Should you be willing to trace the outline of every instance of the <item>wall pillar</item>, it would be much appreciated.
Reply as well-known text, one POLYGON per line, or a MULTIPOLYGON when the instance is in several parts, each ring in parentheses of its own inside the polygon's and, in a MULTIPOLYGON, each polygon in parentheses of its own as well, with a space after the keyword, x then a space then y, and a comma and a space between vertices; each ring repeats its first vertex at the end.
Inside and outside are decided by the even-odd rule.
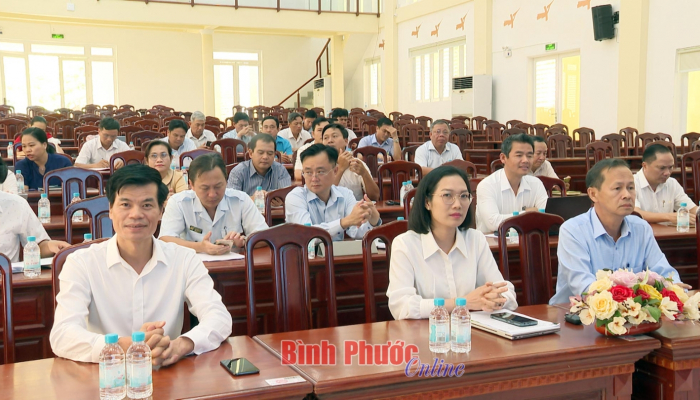
POLYGON ((474 75, 492 75, 492 59, 493 55, 492 32, 492 20, 493 0, 474 0, 474 75))
POLYGON ((632 127, 636 128, 640 133, 644 132, 646 93, 646 74, 649 12, 649 0, 621 0, 620 7, 620 21, 618 25, 619 50, 618 73, 618 111, 617 128, 632 127))
POLYGON ((206 29, 200 31, 202 46, 202 60, 203 82, 203 96, 204 102, 202 112, 206 115, 215 115, 215 99, 213 61, 213 31, 206 29))
POLYGON ((332 108, 344 107, 345 96, 344 61, 344 48, 345 44, 344 39, 344 35, 334 35, 331 39, 331 80, 332 102, 332 108))
POLYGON ((394 111, 398 111, 398 44, 398 26, 394 12, 396 9, 396 0, 383 0, 384 11, 381 15, 381 24, 383 27, 384 50, 382 62, 383 85, 382 92, 383 112, 387 114, 394 111))

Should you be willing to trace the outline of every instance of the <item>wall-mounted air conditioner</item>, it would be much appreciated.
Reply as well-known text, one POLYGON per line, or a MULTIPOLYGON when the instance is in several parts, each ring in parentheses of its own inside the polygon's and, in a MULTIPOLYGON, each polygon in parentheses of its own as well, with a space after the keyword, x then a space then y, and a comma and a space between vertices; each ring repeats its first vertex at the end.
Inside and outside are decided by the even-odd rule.
POLYGON ((314 107, 320 107, 324 109, 324 112, 329 113, 332 107, 331 104, 332 99, 331 90, 331 84, 330 77, 323 78, 314 80, 313 103, 314 107))
POLYGON ((457 77, 452 79, 452 116, 466 116, 470 117, 477 116, 482 116, 491 119, 492 113, 492 75, 473 75, 475 76, 457 77))

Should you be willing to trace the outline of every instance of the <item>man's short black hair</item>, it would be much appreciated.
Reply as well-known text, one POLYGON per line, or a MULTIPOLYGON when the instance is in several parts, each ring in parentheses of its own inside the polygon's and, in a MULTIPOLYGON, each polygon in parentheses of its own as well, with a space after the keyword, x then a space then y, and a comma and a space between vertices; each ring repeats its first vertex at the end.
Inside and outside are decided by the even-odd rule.
POLYGON ((243 112, 236 112, 233 117, 233 123, 235 124, 242 120, 249 121, 250 119, 248 114, 243 112))
POLYGON ((272 116, 267 116, 261 121, 260 125, 262 128, 262 126, 266 120, 273 120, 275 123, 277 128, 279 128, 280 124, 278 119, 276 117, 272 116))
POLYGON ((274 151, 276 151, 276 141, 271 135, 263 133, 262 133, 255 135, 250 141, 248 145, 248 149, 254 150, 256 146, 258 141, 260 141, 268 143, 272 143, 274 146, 274 151))
POLYGON ((288 118, 288 122, 290 123, 294 121, 298 118, 301 118, 303 121, 303 117, 302 114, 295 112, 293 112, 289 114, 288 118))
POLYGON ((120 128, 120 125, 118 121, 113 118, 109 117, 106 117, 101 120, 99 125, 99 129, 102 130, 117 130, 117 132, 120 128))
POLYGON ((380 118, 377 122, 377 128, 388 125, 393 127, 393 123, 390 118, 382 117, 384 118, 380 118))
POLYGON ((338 129, 341 133, 342 134, 344 139, 347 140, 349 136, 347 129, 343 126, 337 123, 332 123, 324 127, 322 135, 325 134, 326 131, 330 129, 338 129))
POLYGON ((533 149, 534 147, 534 142, 546 143, 546 141, 543 137, 539 136, 534 136, 528 135, 533 141, 533 149))
POLYGON ((348 111, 346 109, 340 108, 336 108, 332 113, 332 118, 337 119, 341 117, 348 117, 349 115, 348 111))
POLYGON ((318 117, 317 113, 313 110, 307 110, 304 115, 304 118, 312 118, 314 119, 318 117))
POLYGON ((532 147, 534 153, 534 142, 532 136, 522 133, 520 134, 510 135, 503 140, 501 147, 501 153, 506 155, 508 158, 512 149, 512 143, 514 142, 528 144, 532 147))
POLYGON ((30 126, 37 122, 44 123, 42 124, 47 124, 47 123, 46 119, 42 116, 36 116, 31 119, 30 126))
MULTIPOLYGON (((422 178, 418 185, 414 199, 414 206, 411 208, 408 220, 408 229, 420 234, 426 234, 431 230, 432 217, 430 212, 425 206, 428 200, 437 201, 437 197, 432 197, 439 183, 444 177, 453 176, 458 176, 462 178, 466 184, 467 190, 471 193, 469 177, 466 174, 464 170, 448 165, 443 165, 433 170, 422 178)), ((464 230, 468 229, 473 219, 473 215, 471 207, 469 207, 465 219, 457 229, 464 230)))
POLYGON ((629 169, 629 165, 625 160, 617 158, 612 158, 610 159, 605 159, 598 162, 590 169, 586 175, 586 188, 592 188, 601 189, 602 184, 604 181, 604 177, 603 173, 611 169, 619 167, 624 167, 629 169))
POLYGON ((667 154, 672 152, 668 147, 658 144, 651 144, 643 151, 642 161, 646 163, 650 163, 656 160, 657 154, 667 154))
POLYGON ((23 136, 27 135, 31 136, 41 143, 47 145, 46 149, 47 153, 52 154, 56 153, 55 147, 48 142, 48 137, 45 131, 39 128, 35 127, 30 127, 22 131, 20 135, 23 136))
POLYGON ((335 148, 319 143, 310 146, 305 150, 300 155, 302 163, 308 157, 316 156, 321 153, 325 152, 331 164, 334 166, 337 164, 338 156, 338 152, 335 148))
POLYGON ((168 131, 171 132, 179 128, 183 129, 186 133, 189 129, 189 127, 186 122, 180 119, 174 119, 169 122, 168 129, 168 131))
POLYGON ((157 199, 159 207, 162 209, 169 193, 169 189, 162 181, 162 177, 158 171, 146 165, 140 164, 131 164, 118 169, 107 181, 106 194, 111 208, 114 204, 117 195, 125 186, 145 186, 151 184, 155 184, 157 188, 157 199))
POLYGON ((316 126, 323 122, 329 122, 329 120, 323 117, 319 117, 315 119, 314 120, 312 123, 312 132, 315 130, 316 126))
POLYGON ((219 168, 222 172, 225 179, 227 178, 226 165, 221 155, 217 152, 197 156, 190 164, 188 178, 193 184, 197 177, 203 173, 219 168))

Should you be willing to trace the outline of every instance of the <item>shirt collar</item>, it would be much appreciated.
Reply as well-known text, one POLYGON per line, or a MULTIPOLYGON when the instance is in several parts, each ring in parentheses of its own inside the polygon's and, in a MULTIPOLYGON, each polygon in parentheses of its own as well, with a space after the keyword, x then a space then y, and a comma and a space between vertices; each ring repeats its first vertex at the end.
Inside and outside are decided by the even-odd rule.
MULTIPOLYGON (((253 177, 256 173, 257 175, 257 171, 254 166, 252 160, 248 160, 249 164, 248 169, 249 167, 249 177, 253 177)), ((275 163, 273 162, 270 167, 265 174, 260 176, 264 177, 271 173, 272 171, 272 165, 275 163)))
POLYGON ((98 147, 98 149, 102 149, 105 151, 109 151, 117 148, 116 144, 116 140, 120 140, 119 139, 115 139, 109 148, 110 149, 104 149, 104 146, 103 146, 99 137, 99 136, 95 139, 97 139, 98 147))
POLYGON ((374 134, 370 136, 370 144, 373 145, 379 145, 379 143, 376 137, 376 134, 374 134))
MULTIPOLYGON (((643 169, 641 169, 635 174, 637 174, 639 183, 639 189, 647 187, 651 190, 651 187, 643 171, 643 169)), ((664 185, 664 183, 659 183, 661 184, 657 185, 657 189, 656 191, 660 190, 664 185)))
MULTIPOLYGON (((108 240, 107 247, 106 258, 107 268, 110 268, 116 265, 121 264, 125 266, 129 265, 121 256, 117 244, 117 233, 112 238, 108 240)), ((153 236, 152 241, 153 251, 152 258, 149 260, 141 274, 143 276, 149 272, 159 263, 167 266, 167 260, 163 251, 158 243, 157 239, 153 236)))
MULTIPOLYGON (((591 207, 588 212, 590 217, 591 223, 593 230, 593 235, 594 239, 599 237, 603 235, 607 235, 607 232, 603 226, 595 210, 595 207, 591 207)), ((620 238, 630 235, 630 230, 627 221, 627 216, 622 222, 620 238)))
MULTIPOLYGON (((331 185, 331 191, 328 202, 325 205, 329 206, 336 203, 337 199, 340 195, 335 185, 331 185)), ((305 187, 306 191, 306 199, 307 203, 311 203, 315 199, 322 203, 324 202, 314 193, 305 187)))
MULTIPOLYGON (((193 211, 196 213, 206 213, 206 210, 198 197, 195 192, 194 196, 193 207, 193 211)), ((228 203, 226 200, 226 193, 218 205, 215 214, 215 221, 220 211, 225 212, 229 210, 228 203)))
MULTIPOLYGON (((441 250, 436 241, 431 231, 426 234, 421 234, 421 240, 423 255, 424 259, 426 260, 430 257, 437 252, 441 250)), ((464 257, 467 257, 467 252, 466 245, 464 240, 462 240, 462 235, 460 231, 457 229, 455 243, 449 253, 451 253, 456 249, 460 251, 464 257)))
MULTIPOLYGON (((497 173, 500 180, 500 187, 501 191, 512 190, 511 186, 504 169, 502 167, 497 173)), ((520 193, 526 190, 530 190, 531 189, 527 180, 522 177, 518 189, 518 193, 516 193, 516 197, 520 193)))

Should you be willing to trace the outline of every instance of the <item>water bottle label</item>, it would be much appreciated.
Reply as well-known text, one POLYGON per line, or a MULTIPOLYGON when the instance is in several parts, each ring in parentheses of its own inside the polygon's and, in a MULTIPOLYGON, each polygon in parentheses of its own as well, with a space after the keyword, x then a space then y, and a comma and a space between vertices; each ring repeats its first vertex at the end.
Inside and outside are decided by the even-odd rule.
POLYGON ((112 389, 126 386, 125 385, 124 368, 123 363, 106 366, 104 362, 99 364, 99 380, 101 389, 112 389))
POLYGON ((465 344, 471 341, 471 331, 468 327, 457 324, 451 327, 452 341, 459 344, 465 344))
POLYGON ((430 339, 429 337, 430 342, 440 342, 442 343, 447 342, 448 335, 447 334, 447 325, 440 325, 440 326, 431 323, 430 328, 430 339))
POLYGON ((50 210, 47 208, 42 208, 40 209, 39 210, 39 218, 49 218, 50 216, 50 210))
POLYGON ((152 383, 152 367, 150 363, 138 365, 133 365, 133 364, 129 366, 129 388, 138 388, 152 383))

